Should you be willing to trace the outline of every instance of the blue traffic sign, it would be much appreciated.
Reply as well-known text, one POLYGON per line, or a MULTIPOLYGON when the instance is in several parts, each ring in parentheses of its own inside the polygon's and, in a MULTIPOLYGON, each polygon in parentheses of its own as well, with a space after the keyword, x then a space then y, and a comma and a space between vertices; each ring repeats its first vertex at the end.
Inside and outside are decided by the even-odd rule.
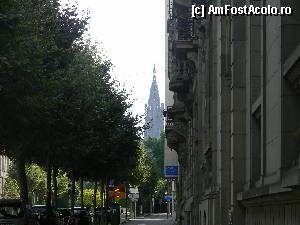
POLYGON ((173 201, 172 200, 172 196, 170 195, 165 195, 164 197, 164 201, 169 202, 173 201))
POLYGON ((178 166, 166 166, 165 169, 165 176, 168 177, 178 177, 179 171, 179 170, 178 166))

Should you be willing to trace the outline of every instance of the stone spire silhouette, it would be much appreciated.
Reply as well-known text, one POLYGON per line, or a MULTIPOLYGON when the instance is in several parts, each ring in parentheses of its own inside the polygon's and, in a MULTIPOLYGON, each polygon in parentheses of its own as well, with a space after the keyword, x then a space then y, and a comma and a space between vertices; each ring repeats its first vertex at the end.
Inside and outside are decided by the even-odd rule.
POLYGON ((144 134, 144 138, 151 137, 158 138, 163 129, 163 116, 164 104, 160 102, 158 87, 156 79, 156 70, 155 65, 154 63, 153 72, 153 77, 152 84, 150 90, 150 95, 148 100, 148 104, 145 104, 145 125, 146 125, 148 129, 146 129, 144 134))

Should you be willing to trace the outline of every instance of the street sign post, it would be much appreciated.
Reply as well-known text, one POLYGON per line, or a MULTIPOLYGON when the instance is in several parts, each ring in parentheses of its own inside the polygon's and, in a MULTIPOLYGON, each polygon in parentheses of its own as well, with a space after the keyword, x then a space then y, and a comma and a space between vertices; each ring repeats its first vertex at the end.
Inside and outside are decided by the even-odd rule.
POLYGON ((136 218, 136 204, 139 198, 139 193, 138 188, 131 188, 133 187, 129 188, 128 198, 131 199, 131 200, 134 204, 134 218, 136 218))
POLYGON ((129 198, 133 201, 138 201, 139 197, 139 193, 129 193, 128 195, 128 199, 129 198))
POLYGON ((179 167, 177 166, 165 166, 165 177, 170 178, 174 178, 178 177, 179 171, 179 167))
POLYGON ((164 197, 164 201, 167 202, 171 202, 172 200, 172 196, 170 195, 165 195, 164 197))

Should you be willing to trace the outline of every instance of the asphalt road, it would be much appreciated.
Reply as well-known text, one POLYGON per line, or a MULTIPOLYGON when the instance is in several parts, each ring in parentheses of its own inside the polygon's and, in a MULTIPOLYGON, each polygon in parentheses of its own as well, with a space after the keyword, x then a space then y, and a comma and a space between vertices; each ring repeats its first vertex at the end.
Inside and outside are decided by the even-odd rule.
POLYGON ((127 223, 125 224, 128 225, 173 225, 173 221, 171 219, 167 219, 166 214, 156 214, 148 217, 132 219, 127 223))

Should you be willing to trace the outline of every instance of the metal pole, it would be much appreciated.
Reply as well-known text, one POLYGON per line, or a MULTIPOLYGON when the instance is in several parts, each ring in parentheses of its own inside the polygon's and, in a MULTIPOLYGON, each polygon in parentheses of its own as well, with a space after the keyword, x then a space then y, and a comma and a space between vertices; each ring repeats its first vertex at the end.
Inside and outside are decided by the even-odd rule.
POLYGON ((167 203, 167 220, 169 216, 169 200, 167 203))
POLYGON ((128 189, 126 184, 125 189, 125 195, 126 195, 125 199, 126 203, 124 204, 126 204, 125 217, 126 222, 128 218, 127 217, 128 203, 128 189))
POLYGON ((167 201, 167 220, 169 215, 168 214, 169 214, 169 210, 168 206, 169 202, 167 201))
POLYGON ((134 218, 136 218, 136 201, 134 201, 134 218))
POLYGON ((150 194, 150 216, 152 213, 152 196, 150 194))
POLYGON ((171 193, 172 197, 172 203, 171 214, 174 219, 173 215, 174 217, 174 207, 175 209, 174 205, 175 201, 174 203, 174 198, 175 186, 175 182, 176 181, 172 180, 172 190, 171 191, 172 195, 171 193))
POLYGON ((152 212, 155 213, 155 200, 156 199, 152 198, 152 212))

